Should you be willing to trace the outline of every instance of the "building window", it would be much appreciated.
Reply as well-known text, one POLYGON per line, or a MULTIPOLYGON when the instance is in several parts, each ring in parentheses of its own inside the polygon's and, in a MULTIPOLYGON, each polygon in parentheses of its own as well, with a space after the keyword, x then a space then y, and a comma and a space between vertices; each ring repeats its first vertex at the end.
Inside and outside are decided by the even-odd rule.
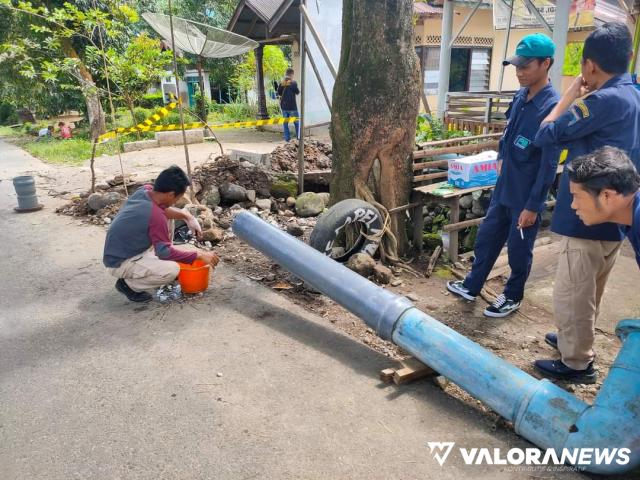
MULTIPOLYGON (((449 91, 453 92, 462 91, 477 91, 488 90, 490 73, 491 49, 487 48, 459 48, 453 47, 451 55, 451 62, 449 82, 449 91)), ((420 59, 423 72, 424 90, 426 95, 437 95, 439 76, 439 63, 440 47, 416 47, 416 52, 420 59)))

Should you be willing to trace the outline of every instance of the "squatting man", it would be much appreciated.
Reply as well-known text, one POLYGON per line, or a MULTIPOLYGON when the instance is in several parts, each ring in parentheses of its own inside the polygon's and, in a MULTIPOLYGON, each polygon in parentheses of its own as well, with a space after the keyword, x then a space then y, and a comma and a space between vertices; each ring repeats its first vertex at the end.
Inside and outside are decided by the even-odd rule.
POLYGON ((180 270, 177 262, 191 264, 197 259, 209 265, 216 266, 220 259, 215 253, 201 250, 191 251, 178 250, 173 246, 169 223, 175 220, 183 220, 199 239, 202 235, 202 230, 197 220, 187 211, 173 207, 184 195, 190 182, 185 172, 176 166, 171 166, 160 173, 153 185, 144 185, 131 195, 114 219, 107 233, 102 261, 111 274, 118 279, 114 288, 134 302, 148 302, 153 298, 149 292, 175 281, 180 270))

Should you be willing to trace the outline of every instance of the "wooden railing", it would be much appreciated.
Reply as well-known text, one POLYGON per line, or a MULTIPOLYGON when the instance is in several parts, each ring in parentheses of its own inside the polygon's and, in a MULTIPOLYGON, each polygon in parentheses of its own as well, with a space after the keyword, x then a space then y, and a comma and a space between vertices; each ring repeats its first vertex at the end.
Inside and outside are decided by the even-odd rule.
POLYGON ((440 155, 456 153, 469 155, 492 149, 497 150, 499 139, 502 133, 491 133, 489 134, 477 135, 465 137, 459 137, 446 140, 434 141, 418 145, 419 150, 414 151, 413 156, 414 162, 413 167, 414 175, 413 180, 414 186, 418 186, 430 181, 444 179, 447 177, 447 167, 448 161, 435 159, 440 155), (424 173, 424 169, 439 169, 439 171, 424 173))
POLYGON ((505 113, 512 99, 515 92, 499 92, 487 91, 485 92, 448 92, 447 97, 447 107, 445 115, 445 123, 450 129, 449 125, 456 129, 469 131, 477 135, 491 133, 498 133, 502 131, 506 123, 505 113))

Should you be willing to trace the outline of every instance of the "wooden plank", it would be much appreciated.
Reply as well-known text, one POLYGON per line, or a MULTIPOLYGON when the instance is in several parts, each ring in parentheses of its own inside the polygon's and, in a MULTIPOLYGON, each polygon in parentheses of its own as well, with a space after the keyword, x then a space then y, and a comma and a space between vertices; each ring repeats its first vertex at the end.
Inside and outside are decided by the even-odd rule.
MULTIPOLYGON (((452 230, 449 232, 449 246, 448 250, 449 258, 452 262, 456 262, 458 259, 458 255, 459 247, 458 242, 459 238, 457 230, 452 230)), ((459 223, 459 218, 460 208, 458 198, 454 197, 447 200, 448 205, 450 209, 449 214, 450 219, 452 223, 459 223)))
POLYGON ((420 202, 413 202, 408 204, 390 209, 389 211, 388 209, 388 213, 395 213, 405 211, 418 206, 420 206, 423 204, 420 202))
POLYGON ((481 224, 484 219, 484 217, 478 218, 464 221, 453 224, 451 223, 443 226, 443 231, 447 232, 458 231, 463 229, 481 224))
POLYGON ((447 178, 448 174, 447 170, 442 172, 433 173, 415 176, 414 175, 413 182, 416 183, 422 181, 437 179, 443 178, 447 178))
POLYGON ((480 109, 484 110, 486 107, 484 101, 473 102, 471 101, 462 101, 458 102, 451 102, 447 109, 447 114, 456 110, 465 109, 480 109))
POLYGON ((403 368, 396 370, 393 377, 393 380, 396 385, 401 385, 420 379, 427 377, 433 377, 439 374, 426 365, 412 357, 408 359, 401 361, 403 368))
POLYGON ((490 138, 499 138, 502 134, 495 133, 493 134, 480 135, 474 136, 464 137, 460 137, 449 139, 426 142, 418 145, 421 147, 431 147, 447 145, 454 143, 465 141, 471 141, 482 140, 490 138))
POLYGON ((461 111, 460 112, 454 111, 447 111, 447 117, 453 119, 457 119, 466 121, 462 125, 461 129, 465 130, 469 127, 465 124, 466 122, 481 123, 483 122, 483 114, 479 111, 477 115, 471 115, 467 112, 461 111))
POLYGON ((437 168, 448 167, 448 160, 432 160, 434 161, 430 161, 418 163, 413 164, 413 170, 416 171, 421 170, 427 168, 437 168))
POLYGON ((392 368, 386 368, 388 369, 381 370, 379 376, 380 380, 385 383, 389 383, 393 382, 394 375, 396 370, 392 368))
POLYGON ((489 186, 473 187, 465 189, 454 188, 451 192, 441 196, 439 195, 434 195, 433 192, 447 183, 446 181, 441 182, 414 188, 414 192, 415 191, 440 198, 445 199, 457 197, 480 190, 490 190, 495 188, 495 185, 489 186))
POLYGON ((442 251, 442 247, 440 245, 436 247, 436 248, 430 257, 430 259, 427 268, 425 272, 425 277, 429 278, 433 272, 434 269, 438 259, 439 258, 442 251))
POLYGON ((461 154, 464 153, 474 153, 472 152, 494 149, 499 145, 499 141, 489 141, 491 142, 476 143, 464 145, 452 146, 435 149, 421 150, 413 152, 413 159, 418 159, 433 156, 455 153, 461 154))
POLYGON ((511 99, 518 92, 514 90, 515 91, 493 91, 471 92, 448 92, 447 96, 452 98, 455 97, 459 98, 463 97, 478 98, 482 98, 495 97, 500 98, 511 99))
POLYGON ((484 109, 486 106, 485 104, 486 100, 478 99, 468 100, 462 99, 458 99, 449 102, 447 110, 447 113, 451 111, 452 109, 457 108, 463 108, 467 107, 472 108, 480 108, 484 109))
MULTIPOLYGON (((480 292, 480 296, 486 301, 490 304, 494 303, 498 295, 491 289, 485 285, 480 292)), ((460 280, 464 280, 466 276, 465 274, 452 267, 448 267, 454 276, 460 280)))

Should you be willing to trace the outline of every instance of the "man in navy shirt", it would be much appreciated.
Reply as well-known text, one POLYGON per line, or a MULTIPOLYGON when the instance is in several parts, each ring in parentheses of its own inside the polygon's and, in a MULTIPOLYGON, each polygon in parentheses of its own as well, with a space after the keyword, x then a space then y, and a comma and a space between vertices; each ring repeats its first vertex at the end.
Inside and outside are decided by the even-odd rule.
POLYGON ((516 311, 520 306, 524 293, 524 289, 532 264, 534 243, 540 223, 540 212, 544 209, 548 190, 554 179, 558 158, 558 151, 553 148, 539 148, 534 145, 534 139, 543 118, 547 116, 558 100, 558 95, 549 82, 548 72, 553 62, 555 46, 547 36, 538 33, 524 37, 517 47, 515 56, 508 59, 505 63, 514 65, 521 88, 516 94, 506 114, 508 122, 499 146, 500 173, 487 214, 479 230, 474 248, 475 259, 471 271, 463 281, 452 281, 447 284, 448 290, 468 300, 475 300, 506 242, 511 272, 503 294, 483 312, 488 317, 504 317, 516 311))
MULTIPOLYGON (((285 77, 278 87, 277 94, 280 98, 280 104, 283 116, 282 118, 299 117, 296 99, 296 95, 301 94, 297 84, 297 83, 294 79, 294 70, 292 68, 287 69, 285 77)), ((284 123, 283 126, 284 134, 284 138, 286 142, 290 141, 290 132, 288 123, 284 123)), ((294 123, 296 134, 296 138, 300 138, 299 126, 299 122, 297 119, 294 123)))
MULTIPOLYGON (((555 147, 561 150, 561 161, 566 160, 566 166, 575 158, 608 145, 618 147, 627 153, 637 168, 640 164, 640 92, 635 89, 627 72, 632 52, 631 34, 624 23, 611 22, 598 27, 585 41, 582 62, 582 75, 576 78, 541 127, 534 142, 541 147, 555 147)), ((558 333, 548 333, 545 340, 561 352, 561 360, 537 360, 534 365, 543 375, 579 383, 595 383, 597 373, 593 370, 595 323, 606 282, 617 257, 624 235, 618 225, 612 223, 590 226, 585 225, 572 209, 568 168, 561 180, 551 229, 562 236, 561 249, 554 287, 554 315, 558 333)))
POLYGON ((592 153, 574 159, 567 169, 570 182, 570 189, 573 199, 571 206, 585 225, 590 226, 609 222, 624 225, 624 230, 634 249, 638 265, 640 268, 640 177, 634 165, 624 151, 614 147, 604 147, 592 153))

